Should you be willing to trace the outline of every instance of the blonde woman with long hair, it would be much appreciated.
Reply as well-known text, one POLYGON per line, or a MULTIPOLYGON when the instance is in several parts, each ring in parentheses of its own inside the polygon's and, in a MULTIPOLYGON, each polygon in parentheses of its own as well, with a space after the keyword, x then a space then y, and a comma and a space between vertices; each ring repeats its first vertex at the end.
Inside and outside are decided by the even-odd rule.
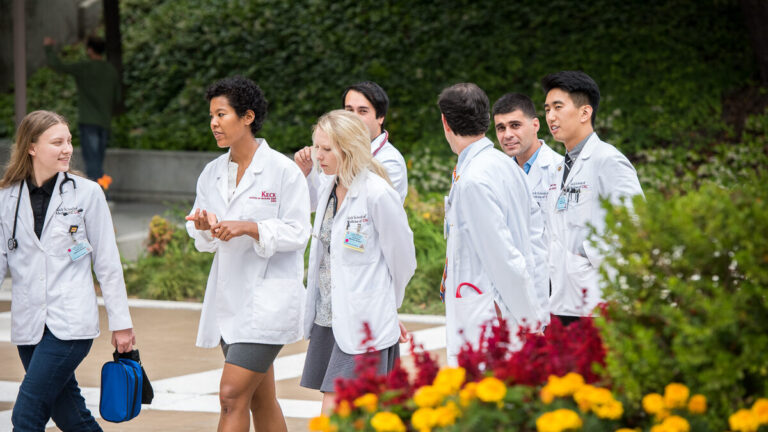
POLYGON ((368 351, 375 351, 379 359, 379 373, 384 374, 390 371, 399 355, 399 341, 401 334, 396 312, 402 303, 405 287, 417 268, 412 233, 398 193, 393 189, 382 166, 371 155, 368 128, 355 114, 336 109, 320 117, 313 131, 313 158, 320 169, 332 178, 320 190, 310 249, 304 326, 310 341, 301 382, 302 386, 323 391, 323 412, 328 413, 333 407, 335 378, 353 376, 356 357, 368 351), (363 330, 367 323, 373 338, 367 341, 363 330))
POLYGON ((70 171, 70 161, 73 149, 68 124, 62 116, 49 111, 35 111, 27 115, 19 126, 10 161, 0 182, 0 222, 2 237, 0 244, 0 282, 9 269, 12 281, 11 322, 11 342, 16 345, 26 373, 13 408, 12 421, 15 431, 42 431, 51 417, 61 430, 94 431, 101 430, 86 406, 74 374, 76 368, 89 352, 94 339, 99 336, 99 316, 92 272, 97 276, 104 299, 114 346, 120 352, 131 351, 135 341, 127 300, 121 264, 110 214, 104 194, 99 185, 70 171))

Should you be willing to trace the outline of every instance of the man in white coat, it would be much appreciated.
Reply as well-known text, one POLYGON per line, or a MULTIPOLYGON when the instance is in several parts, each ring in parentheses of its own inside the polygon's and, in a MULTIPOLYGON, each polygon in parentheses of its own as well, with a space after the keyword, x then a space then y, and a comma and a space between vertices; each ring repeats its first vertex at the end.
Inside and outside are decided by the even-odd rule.
POLYGON ((449 364, 457 365, 457 355, 465 341, 477 345, 483 324, 500 317, 508 320, 512 335, 516 335, 518 326, 538 327, 543 317, 534 288, 535 267, 529 232, 532 201, 523 173, 510 158, 494 148, 493 144, 485 135, 490 122, 488 98, 481 88, 471 83, 460 83, 443 90, 438 99, 445 136, 452 150, 458 157, 450 192, 445 201, 447 250, 445 271, 441 291, 446 307, 447 350, 449 364))
POLYGON ((534 203, 531 210, 531 241, 534 252, 536 269, 535 285, 540 307, 547 313, 543 325, 549 324, 549 307, 550 285, 548 265, 548 230, 546 226, 546 202, 551 186, 556 183, 556 165, 564 160, 562 156, 550 148, 543 140, 539 140, 537 136, 540 126, 533 101, 526 95, 518 93, 507 93, 494 103, 492 112, 495 131, 502 151, 514 159, 518 166, 525 172, 527 183, 531 191, 534 203))
MULTIPOLYGON (((363 121, 369 129, 371 141, 371 152, 375 159, 383 165, 394 188, 398 193, 403 203, 405 199, 408 189, 407 170, 405 161, 402 155, 389 141, 389 134, 384 128, 384 123, 388 108, 389 100, 385 91, 377 83, 370 81, 364 81, 347 87, 342 95, 342 106, 345 110, 356 113, 363 121)), ((313 211, 317 204, 318 190, 324 175, 314 170, 311 157, 311 147, 306 147, 295 153, 294 159, 306 176, 310 192, 311 206, 313 211)))
POLYGON ((580 71, 566 71, 548 75, 541 80, 546 97, 544 108, 548 126, 555 140, 564 143, 567 153, 563 161, 557 168, 559 179, 547 198, 547 213, 550 230, 550 256, 552 291, 550 302, 552 313, 560 317, 566 325, 584 316, 590 316, 593 310, 602 300, 598 271, 606 251, 605 245, 589 238, 593 226, 600 235, 605 229, 605 212, 601 206, 601 199, 607 199, 614 204, 631 205, 631 197, 643 194, 635 169, 626 157, 613 146, 602 141, 593 130, 600 97, 599 88, 592 78, 580 71))

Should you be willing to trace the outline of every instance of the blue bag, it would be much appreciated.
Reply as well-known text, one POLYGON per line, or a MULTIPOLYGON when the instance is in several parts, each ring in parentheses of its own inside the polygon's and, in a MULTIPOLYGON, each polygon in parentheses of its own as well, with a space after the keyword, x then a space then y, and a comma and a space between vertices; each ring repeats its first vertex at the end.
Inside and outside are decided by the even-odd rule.
POLYGON ((142 384, 144 380, 143 371, 139 362, 126 358, 121 358, 119 354, 114 352, 114 361, 105 363, 102 368, 99 411, 102 418, 108 421, 116 423, 131 420, 140 413, 143 393, 142 384))

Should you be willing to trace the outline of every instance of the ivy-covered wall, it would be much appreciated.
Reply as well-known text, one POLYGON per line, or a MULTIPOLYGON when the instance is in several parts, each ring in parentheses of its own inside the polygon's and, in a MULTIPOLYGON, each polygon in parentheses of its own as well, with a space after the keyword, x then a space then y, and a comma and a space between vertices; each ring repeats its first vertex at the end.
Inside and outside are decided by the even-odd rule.
MULTIPOLYGON (((477 82, 493 101, 509 90, 531 94, 540 109, 544 97, 538 83, 543 74, 564 69, 582 69, 594 77, 604 93, 598 116, 598 132, 630 154, 641 148, 675 145, 690 146, 725 129, 721 116, 723 95, 748 85, 755 74, 753 56, 736 0, 669 1, 665 0, 522 1, 446 1, 300 0, 295 1, 125 0, 121 1, 127 114, 116 122, 116 143, 121 146, 168 149, 208 149, 214 145, 208 130, 208 109, 203 98, 204 88, 214 80, 239 72, 261 84, 270 102, 270 113, 262 134, 275 146, 287 152, 310 143, 310 125, 325 111, 340 107, 340 93, 347 84, 366 79, 377 81, 388 91, 392 104, 386 123, 394 142, 405 154, 427 146, 445 147, 435 100, 442 87, 461 81, 477 82)), ((49 108, 75 103, 74 98, 61 98, 53 92, 29 99, 49 108)))

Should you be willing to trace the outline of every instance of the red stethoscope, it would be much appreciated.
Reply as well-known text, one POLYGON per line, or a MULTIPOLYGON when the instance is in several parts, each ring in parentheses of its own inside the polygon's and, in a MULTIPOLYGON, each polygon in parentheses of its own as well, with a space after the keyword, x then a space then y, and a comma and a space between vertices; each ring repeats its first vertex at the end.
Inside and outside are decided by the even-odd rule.
POLYGON ((383 134, 384 134, 384 138, 379 146, 372 152, 372 156, 376 156, 377 154, 381 149, 388 141, 388 132, 385 130, 383 134))
POLYGON ((476 291, 478 295, 482 295, 483 293, 481 290, 474 285, 468 282, 464 282, 464 283, 459 284, 456 290, 456 298, 458 299, 462 298, 460 291, 463 286, 468 286, 476 291))

